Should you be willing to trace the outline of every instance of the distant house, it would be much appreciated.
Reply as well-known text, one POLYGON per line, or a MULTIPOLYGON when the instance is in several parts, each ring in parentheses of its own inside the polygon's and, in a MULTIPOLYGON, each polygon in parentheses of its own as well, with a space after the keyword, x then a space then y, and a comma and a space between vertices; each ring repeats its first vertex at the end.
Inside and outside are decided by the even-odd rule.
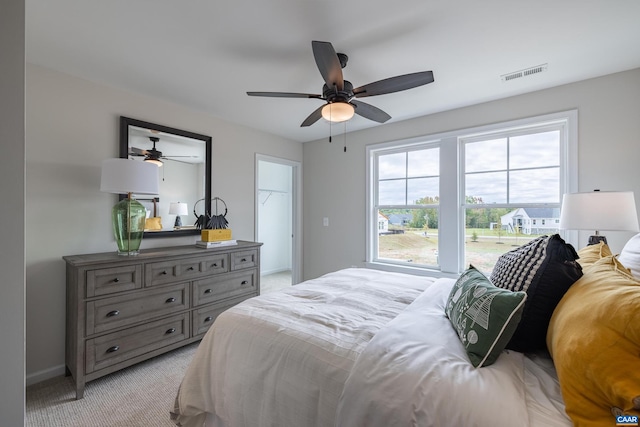
POLYGON ((378 233, 380 234, 384 234, 388 233, 389 218, 379 212, 378 213, 378 233))
POLYGON ((517 232, 523 234, 543 234, 556 231, 559 228, 560 208, 519 208, 500 217, 502 228, 509 233, 513 233, 517 232))
POLYGON ((388 218, 390 224, 394 225, 405 226, 412 222, 413 218, 413 214, 391 214, 388 218))

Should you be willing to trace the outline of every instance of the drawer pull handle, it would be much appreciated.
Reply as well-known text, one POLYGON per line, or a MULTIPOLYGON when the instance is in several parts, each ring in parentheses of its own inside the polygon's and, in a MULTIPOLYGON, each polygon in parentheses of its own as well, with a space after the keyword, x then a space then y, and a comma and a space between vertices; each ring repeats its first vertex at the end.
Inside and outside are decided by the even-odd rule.
POLYGON ((171 328, 167 330, 166 333, 167 334, 171 334, 177 331, 176 330, 175 328, 171 328))
POLYGON ((111 347, 106 350, 107 353, 111 353, 115 352, 119 350, 119 346, 117 345, 111 347))
POLYGON ((248 260, 246 258, 242 258, 241 261, 241 262, 245 262, 248 260))
POLYGON ((249 281, 243 280, 241 283, 241 285, 246 285, 248 282, 249 281))
POLYGON ((166 303, 172 303, 176 301, 176 298, 172 297, 168 298, 165 302, 166 303))
POLYGON ((218 264, 217 263, 213 263, 212 266, 214 267, 218 267, 218 264))
POLYGON ((119 311, 118 310, 114 310, 109 312, 106 314, 106 317, 114 317, 118 315, 119 315, 119 311))
POLYGON ((209 322, 213 320, 214 319, 210 316, 209 316, 205 318, 204 321, 205 322, 209 322))
POLYGON ((113 281, 113 282, 118 283, 119 282, 119 278, 116 277, 113 281))
POLYGON ((167 275, 168 274, 166 270, 164 271, 163 272, 162 270, 161 275, 167 275))
POLYGON ((190 271, 194 270, 194 267, 192 266, 190 267, 186 270, 190 271))
POLYGON ((204 294, 208 294, 212 293, 212 289, 206 289, 204 292, 204 294))

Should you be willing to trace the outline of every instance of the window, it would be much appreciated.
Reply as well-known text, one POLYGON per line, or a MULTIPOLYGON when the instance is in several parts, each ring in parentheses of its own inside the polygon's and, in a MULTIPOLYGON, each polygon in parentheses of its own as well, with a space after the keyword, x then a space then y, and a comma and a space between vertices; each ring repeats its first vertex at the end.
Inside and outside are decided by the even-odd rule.
POLYGON ((402 141, 367 146, 368 188, 368 207, 367 260, 371 267, 402 271, 408 268, 428 274, 457 274, 471 264, 488 274, 499 255, 538 236, 558 232, 561 195, 575 189, 575 145, 576 111, 563 113, 402 141))
POLYGON ((386 227, 378 228, 377 244, 381 258, 390 263, 410 263, 426 266, 437 266, 437 236, 432 237, 429 231, 437 228, 439 213, 438 203, 439 199, 439 145, 431 143, 421 143, 400 151, 392 150, 380 151, 374 158, 377 177, 376 182, 377 203, 375 209, 377 217, 386 218, 386 227))

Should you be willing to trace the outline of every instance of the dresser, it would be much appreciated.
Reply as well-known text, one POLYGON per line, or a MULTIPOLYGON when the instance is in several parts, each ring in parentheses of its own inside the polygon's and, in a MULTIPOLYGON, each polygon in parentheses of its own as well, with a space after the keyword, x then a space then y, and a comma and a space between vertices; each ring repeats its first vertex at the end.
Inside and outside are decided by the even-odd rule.
POLYGON ((260 243, 237 240, 237 244, 206 249, 194 245, 147 249, 136 256, 120 256, 115 253, 86 254, 62 257, 66 263, 66 373, 75 379, 76 399, 81 399, 84 393, 85 383, 150 358, 201 339, 218 315, 227 309, 246 299, 260 294, 260 243))

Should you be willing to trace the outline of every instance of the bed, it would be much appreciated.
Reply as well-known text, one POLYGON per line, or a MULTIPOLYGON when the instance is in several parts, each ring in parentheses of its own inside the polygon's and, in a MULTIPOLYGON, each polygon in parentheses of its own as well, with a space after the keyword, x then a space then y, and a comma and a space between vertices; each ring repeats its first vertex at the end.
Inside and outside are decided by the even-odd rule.
MULTIPOLYGON (((517 351, 508 348, 513 342, 499 344, 493 361, 474 362, 468 345, 470 335, 464 335, 453 323, 452 296, 462 280, 423 277, 358 268, 350 268, 327 274, 279 292, 264 295, 245 301, 220 315, 199 346, 180 386, 170 417, 177 426, 240 427, 326 427, 358 426, 375 427, 406 426, 528 426, 615 425, 615 416, 637 415, 633 396, 640 396, 638 389, 631 390, 630 406, 620 402, 617 414, 609 403, 600 406, 589 396, 589 402, 595 409, 584 410, 567 405, 585 397, 575 398, 564 384, 573 353, 585 353, 585 348, 563 345, 564 318, 555 314, 555 304, 566 305, 564 295, 559 295, 548 315, 544 340, 552 351, 517 351), (559 357, 565 362, 561 370, 555 365, 559 357), (567 402, 562 395, 568 393, 571 397, 567 402)), ((518 316, 508 316, 513 326, 509 337, 515 338, 519 327, 531 313, 523 310, 523 301, 531 302, 524 291, 502 289, 522 298, 516 301, 518 316)), ((617 259, 602 252, 590 257, 589 268, 605 260, 607 276, 617 259)), ((549 274, 548 259, 557 259, 559 254, 547 246, 537 268, 549 274)), ((631 385, 640 383, 630 374, 631 385)))

